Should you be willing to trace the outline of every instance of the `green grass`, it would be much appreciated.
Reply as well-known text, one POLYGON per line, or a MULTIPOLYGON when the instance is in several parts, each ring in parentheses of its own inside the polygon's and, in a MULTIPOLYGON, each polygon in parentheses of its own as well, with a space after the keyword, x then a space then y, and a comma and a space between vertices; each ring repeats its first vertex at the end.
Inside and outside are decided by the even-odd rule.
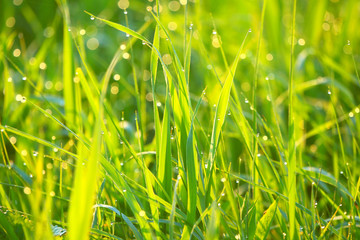
POLYGON ((360 239, 359 198, 360 180, 359 135, 360 107, 359 50, 360 42, 358 1, 248 1, 116 1, 14 1, 1 1, 0 34, 0 152, 0 239, 277 239, 360 239))

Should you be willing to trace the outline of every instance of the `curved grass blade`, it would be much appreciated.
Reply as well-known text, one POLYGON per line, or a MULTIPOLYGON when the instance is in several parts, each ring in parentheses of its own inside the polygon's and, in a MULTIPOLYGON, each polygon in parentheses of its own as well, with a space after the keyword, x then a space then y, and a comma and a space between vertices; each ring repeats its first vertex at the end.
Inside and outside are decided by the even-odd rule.
POLYGON ((260 240, 265 240, 269 232, 271 223, 275 215, 277 208, 278 200, 275 200, 266 211, 264 215, 261 218, 257 225, 255 235, 255 239, 260 240))

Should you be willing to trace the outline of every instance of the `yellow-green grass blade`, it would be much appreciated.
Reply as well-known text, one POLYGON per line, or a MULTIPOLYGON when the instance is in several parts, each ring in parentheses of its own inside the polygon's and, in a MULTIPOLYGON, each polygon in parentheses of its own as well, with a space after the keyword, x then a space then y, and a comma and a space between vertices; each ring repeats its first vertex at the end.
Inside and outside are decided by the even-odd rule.
MULTIPOLYGON (((182 239, 186 239, 190 238, 192 227, 195 222, 196 215, 197 195, 197 176, 199 167, 198 164, 198 159, 195 147, 194 126, 194 120, 196 112, 195 111, 187 141, 186 150, 186 162, 185 166, 186 168, 186 172, 187 180, 186 178, 187 192, 187 220, 188 224, 184 228, 182 236, 182 239)), ((202 102, 200 98, 199 103, 202 102)), ((197 105, 200 106, 200 104, 197 105)))
POLYGON ((170 97, 167 89, 163 119, 161 131, 161 139, 159 152, 158 167, 158 178, 161 183, 163 188, 170 197, 172 193, 172 168, 171 153, 170 130, 170 97))
POLYGON ((217 205, 216 201, 214 201, 211 206, 211 215, 209 219, 206 227, 207 229, 206 234, 206 238, 204 239, 210 239, 215 240, 219 239, 220 216, 220 212, 217 205))
POLYGON ((145 239, 151 239, 151 228, 148 222, 148 217, 146 216, 146 212, 142 209, 130 187, 118 171, 114 167, 114 166, 109 163, 107 159, 101 157, 99 160, 102 166, 106 172, 108 176, 114 184, 119 193, 123 196, 130 208, 138 222, 140 226, 143 235, 145 239))
POLYGON ((174 238, 174 229, 175 213, 176 203, 177 195, 177 191, 179 183, 180 178, 181 178, 179 174, 177 177, 177 179, 174 188, 174 190, 172 204, 170 216, 169 232, 169 236, 170 240, 173 240, 174 238))
MULTIPOLYGON (((261 48, 265 14, 267 1, 265 0, 263 2, 260 24, 259 35, 257 46, 257 51, 256 55, 255 64, 254 77, 252 83, 252 110, 253 108, 252 117, 252 128, 254 133, 257 133, 258 124, 257 123, 257 116, 256 112, 257 106, 257 96, 256 96, 259 74, 259 68, 260 68, 259 64, 261 48)), ((253 135, 252 144, 252 158, 253 162, 251 172, 252 170, 252 177, 254 182, 257 183, 259 180, 259 175, 254 166, 259 165, 258 154, 258 139, 256 135, 253 135)), ((255 187, 253 190, 253 199, 256 200, 256 204, 255 221, 258 221, 260 212, 261 204, 261 195, 259 190, 255 187)))
POLYGON ((48 141, 32 135, 19 130, 10 126, 6 126, 0 125, 0 128, 4 129, 5 131, 14 133, 15 134, 36 142, 40 143, 42 145, 49 147, 53 149, 58 149, 58 150, 67 154, 75 158, 76 160, 78 157, 78 155, 72 152, 68 151, 61 147, 60 147, 57 145, 48 141))
POLYGON ((3 74, 2 72, 3 82, 4 95, 3 104, 3 111, 2 116, 4 120, 8 119, 10 117, 8 116, 10 112, 9 109, 15 98, 15 91, 12 79, 9 74, 9 69, 7 63, 5 59, 2 59, 3 65, 3 74))
POLYGON ((297 222, 295 217, 296 195, 297 197, 296 184, 296 158, 295 125, 293 105, 294 93, 293 91, 294 87, 294 53, 295 29, 296 9, 296 5, 298 1, 294 0, 292 8, 292 20, 291 43, 290 68, 289 73, 289 80, 288 89, 289 95, 288 124, 288 152, 287 156, 288 160, 288 182, 287 186, 288 190, 289 204, 288 212, 289 216, 289 233, 291 239, 298 239, 299 237, 297 222))
MULTIPOLYGON (((188 133, 190 126, 190 119, 191 113, 189 92, 187 82, 186 83, 185 71, 177 54, 169 34, 158 18, 151 12, 152 16, 153 16, 157 23, 157 24, 166 35, 168 40, 168 44, 169 50, 175 65, 175 68, 178 79, 178 99, 174 94, 173 79, 170 75, 168 69, 165 70, 168 77, 168 81, 170 90, 170 95, 176 97, 173 101, 177 101, 179 102, 180 109, 175 102, 172 106, 176 116, 180 116, 178 123, 175 118, 176 126, 177 124, 178 133, 180 140, 180 147, 182 155, 186 160, 186 145, 188 133)), ((190 53, 188 51, 188 56, 190 53)))
POLYGON ((63 67, 63 72, 64 98, 65 104, 64 106, 65 110, 65 114, 67 122, 67 126, 73 124, 75 119, 75 99, 74 95, 73 74, 72 76, 73 68, 73 56, 71 35, 69 31, 70 25, 70 16, 68 6, 66 0, 61 0, 61 5, 63 16, 63 61, 62 59, 63 67))
POLYGON ((240 53, 239 51, 228 73, 223 87, 220 94, 217 106, 216 107, 216 111, 214 119, 212 132, 211 139, 209 154, 209 161, 210 165, 207 172, 209 179, 208 187, 212 185, 211 181, 214 181, 211 176, 214 169, 214 165, 216 150, 219 140, 221 129, 224 123, 227 111, 229 99, 230 99, 230 94, 236 68, 240 59, 240 53))
POLYGON ((263 216, 262 216, 260 220, 257 224, 255 236, 255 239, 260 240, 258 239, 265 240, 267 236, 270 229, 271 223, 274 217, 277 210, 277 206, 278 202, 276 199, 265 212, 263 216))
POLYGON ((114 28, 126 33, 143 41, 148 44, 150 44, 150 42, 143 36, 137 32, 120 24, 118 24, 96 16, 86 11, 84 11, 84 12, 93 17, 105 23, 114 28))
POLYGON ((100 152, 101 138, 100 119, 98 119, 94 131, 94 135, 91 150, 88 152, 82 144, 78 145, 79 157, 75 175, 73 191, 72 192, 69 210, 69 218, 68 222, 69 230, 69 239, 89 239, 89 234, 91 226, 92 214, 93 213, 92 208, 95 202, 95 192, 97 188, 98 164, 98 160, 100 152))

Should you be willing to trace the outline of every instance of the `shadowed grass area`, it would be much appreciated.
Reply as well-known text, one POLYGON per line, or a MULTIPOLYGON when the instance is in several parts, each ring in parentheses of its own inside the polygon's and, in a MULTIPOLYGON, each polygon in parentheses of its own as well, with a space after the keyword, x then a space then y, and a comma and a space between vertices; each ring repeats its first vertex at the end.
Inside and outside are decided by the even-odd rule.
POLYGON ((359 199, 360 177, 359 163, 360 63, 359 59, 360 33, 357 28, 360 22, 358 1, 223 1, 184 0, 156 1, 66 1, 7 1, 1 0, 0 11, 0 102, 0 239, 272 239, 360 239, 359 199))

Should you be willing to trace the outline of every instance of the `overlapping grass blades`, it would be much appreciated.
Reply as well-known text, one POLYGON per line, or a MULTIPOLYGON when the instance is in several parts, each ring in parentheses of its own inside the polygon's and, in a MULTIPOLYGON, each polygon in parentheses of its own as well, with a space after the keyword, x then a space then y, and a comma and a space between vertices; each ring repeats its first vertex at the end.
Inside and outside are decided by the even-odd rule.
MULTIPOLYGON (((6 30, 0 34, 0 63, 3 104, 0 127, 1 131, 0 238, 4 235, 16 239, 50 238, 55 225, 71 239, 107 238, 116 239, 237 239, 298 238, 343 239, 359 236, 359 181, 356 166, 360 149, 357 136, 359 115, 358 97, 354 93, 358 84, 356 45, 341 46, 347 37, 353 42, 357 35, 348 30, 339 32, 328 51, 320 45, 330 46, 324 37, 344 28, 337 24, 340 14, 328 6, 340 3, 321 1, 315 9, 298 2, 300 14, 296 12, 296 1, 291 5, 273 1, 270 5, 246 3, 234 21, 230 15, 224 21, 244 22, 241 18, 252 15, 248 22, 252 27, 239 47, 238 35, 250 26, 224 27, 217 14, 222 5, 216 5, 213 16, 206 15, 212 1, 187 1, 185 7, 175 1, 148 3, 147 13, 136 4, 124 9, 124 15, 117 15, 119 9, 106 9, 95 16, 94 4, 89 2, 91 25, 80 27, 72 11, 77 4, 58 0, 58 11, 52 22, 47 23, 57 33, 55 38, 39 33, 31 44, 20 34, 11 31, 11 18, 6 19, 6 30), (89 49, 87 43, 95 38, 100 42, 99 52, 89 49), (317 27, 300 27, 313 19, 317 27), (14 45, 21 50, 20 58, 15 56, 14 45), (228 58, 236 53, 235 59, 229 67, 228 58), (145 23, 137 19, 144 11, 145 23), (59 58, 49 59, 53 50, 59 58), (47 71, 38 65, 47 62, 47 71), (175 11, 177 5, 184 13, 175 11), (126 33, 126 37, 113 29, 126 33), (288 22, 291 11, 293 20, 288 22)), ((25 0, 20 10, 33 32, 41 30, 41 22, 25 0)), ((356 22, 354 11, 349 11, 349 17, 344 20, 344 26, 350 26, 349 19, 356 22)), ((351 0, 345 9, 359 6, 351 0)))

